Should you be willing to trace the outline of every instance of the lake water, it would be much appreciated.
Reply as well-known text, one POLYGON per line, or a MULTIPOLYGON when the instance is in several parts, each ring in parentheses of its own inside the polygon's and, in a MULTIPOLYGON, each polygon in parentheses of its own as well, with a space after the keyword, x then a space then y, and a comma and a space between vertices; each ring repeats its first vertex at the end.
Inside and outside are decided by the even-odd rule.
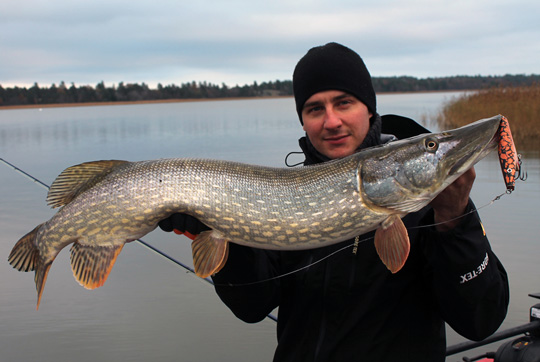
MULTIPOLYGON (((275 323, 269 319, 252 325, 238 321, 221 302, 210 285, 138 244, 130 243, 125 247, 105 285, 93 292, 80 287, 71 275, 68 247, 60 253, 50 272, 39 311, 35 310, 36 294, 32 273, 17 272, 5 261, 15 242, 38 224, 50 218, 54 212, 44 204, 47 190, 0 163, 0 256, 0 350, 0 361, 187 361, 271 361, 276 344, 275 323)), ((12 110, 0 110, 0 156, 49 185, 65 167, 86 161, 104 159, 138 160, 171 157, 201 157, 225 159, 281 167, 287 152, 299 150, 296 140, 303 135, 296 114, 292 98, 224 101, 12 110)), ((540 291, 538 260, 540 253, 540 225, 537 212, 540 201, 540 156, 535 152, 522 154, 529 180, 517 184, 516 191, 481 209, 480 213, 494 250, 509 272, 511 291, 510 309, 503 329, 528 322, 528 309, 535 301, 526 294, 540 291)), ((436 124, 430 121, 443 103, 457 93, 418 93, 412 94, 380 95, 378 107, 381 114, 396 113, 420 120, 431 129, 437 130, 436 124)), ((505 190, 500 169, 494 154, 476 165, 477 179, 471 195, 478 206, 486 205, 505 190)), ((192 265, 189 239, 156 230, 142 239, 185 263, 192 265)), ((464 340, 449 330, 449 345, 464 340)), ((449 362, 461 360, 461 355, 474 356, 478 350, 448 358, 449 362)), ((493 350, 493 345, 483 350, 493 350)))

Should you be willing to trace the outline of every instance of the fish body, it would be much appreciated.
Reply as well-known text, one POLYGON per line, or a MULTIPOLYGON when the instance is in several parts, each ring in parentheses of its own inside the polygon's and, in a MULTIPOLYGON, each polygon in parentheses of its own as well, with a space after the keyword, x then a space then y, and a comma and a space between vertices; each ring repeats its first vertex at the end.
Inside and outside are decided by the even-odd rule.
POLYGON ((501 116, 496 116, 455 130, 434 134, 427 134, 364 150, 351 156, 317 165, 291 169, 258 166, 219 160, 189 159, 167 159, 133 162, 115 160, 90 162, 68 168, 61 173, 51 186, 47 199, 49 205, 61 208, 51 219, 37 227, 18 241, 8 259, 14 268, 25 271, 34 270, 39 305, 49 268, 61 249, 72 243, 71 264, 75 279, 89 290, 103 285, 125 243, 139 238, 156 228, 158 222, 177 212, 191 214, 212 229, 197 236, 192 245, 196 273, 204 277, 219 271, 226 261, 229 242, 257 248, 281 250, 295 250, 316 248, 346 240, 377 228, 375 243, 381 259, 393 273, 398 271, 405 262, 409 251, 409 239, 400 217, 422 208, 458 177, 497 146, 501 116))

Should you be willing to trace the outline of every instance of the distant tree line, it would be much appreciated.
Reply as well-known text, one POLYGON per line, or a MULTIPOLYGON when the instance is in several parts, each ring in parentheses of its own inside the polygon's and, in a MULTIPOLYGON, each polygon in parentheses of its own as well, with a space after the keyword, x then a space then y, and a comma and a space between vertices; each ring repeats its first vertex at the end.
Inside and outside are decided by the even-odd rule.
MULTIPOLYGON (((105 102, 159 100, 182 99, 285 96, 292 96, 292 80, 281 80, 260 83, 254 82, 250 85, 230 87, 223 83, 219 85, 205 82, 190 82, 179 85, 172 84, 164 86, 160 83, 154 90, 144 83, 140 84, 134 83, 125 84, 121 82, 117 85, 106 87, 103 81, 99 83, 94 87, 87 85, 77 86, 73 83, 68 86, 62 81, 59 85, 53 84, 49 87, 41 87, 36 83, 31 87, 11 87, 5 88, 0 85, 0 106, 72 103, 105 102)), ((480 89, 499 86, 520 86, 540 83, 540 75, 505 75, 503 76, 460 76, 433 78, 418 78, 406 76, 394 77, 373 77, 373 82, 376 92, 406 92, 480 89)))
POLYGON ((374 77, 372 80, 376 92, 408 92, 431 91, 468 90, 474 90, 495 87, 508 87, 527 86, 540 83, 540 75, 515 75, 493 76, 460 76, 429 78, 418 78, 406 76, 394 77, 374 77))

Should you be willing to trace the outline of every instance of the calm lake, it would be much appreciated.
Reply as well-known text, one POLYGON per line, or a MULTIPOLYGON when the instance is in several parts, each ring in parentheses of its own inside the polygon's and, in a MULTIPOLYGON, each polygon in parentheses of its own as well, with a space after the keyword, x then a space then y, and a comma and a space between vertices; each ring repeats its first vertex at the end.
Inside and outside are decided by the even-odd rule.
MULTIPOLYGON (((91 292, 83 288, 73 279, 69 261, 69 247, 60 253, 50 271, 40 308, 37 312, 34 273, 17 272, 8 264, 7 258, 15 241, 55 213, 45 204, 46 190, 0 162, 0 361, 88 362, 103 361, 271 361, 276 344, 275 323, 270 319, 251 325, 238 321, 219 299, 210 285, 135 242, 126 245, 105 285, 91 292)), ((297 140, 303 133, 297 118, 292 98, 225 101, 10 110, 0 110, 0 157, 49 185, 65 167, 87 161, 105 159, 139 160, 172 157, 199 157, 223 159, 274 166, 284 166, 284 156, 291 151, 298 151, 297 140)), ((505 266, 510 277, 511 295, 510 311, 501 329, 527 323, 530 305, 540 302, 528 297, 528 293, 540 292, 540 225, 537 212, 540 201, 540 157, 538 152, 522 153, 529 179, 517 183, 515 191, 490 205, 491 201, 506 190, 495 153, 476 165, 477 177, 472 195, 480 214, 494 250, 505 266)), ((416 119, 436 132, 438 126, 430 121, 444 102, 460 93, 417 93, 413 94, 379 95, 378 100, 379 114, 396 113, 416 119)), ((190 239, 156 230, 142 239, 186 264, 192 265, 190 239)), ((463 355, 476 356, 479 350, 448 357, 447 361, 459 361, 463 355)), ((461 342, 462 338, 449 329, 449 345, 461 342)), ((494 350, 495 345, 480 350, 494 350)))

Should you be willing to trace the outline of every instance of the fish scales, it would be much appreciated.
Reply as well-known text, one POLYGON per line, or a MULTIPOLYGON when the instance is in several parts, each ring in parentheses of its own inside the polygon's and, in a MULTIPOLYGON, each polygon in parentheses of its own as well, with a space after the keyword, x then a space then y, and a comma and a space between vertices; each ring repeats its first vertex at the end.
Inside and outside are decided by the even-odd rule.
POLYGON ((425 206, 442 190, 496 147, 501 116, 495 116, 452 131, 422 135, 365 150, 345 158, 318 165, 290 169, 266 167, 219 160, 191 159, 167 159, 132 162, 116 160, 89 162, 67 168, 54 181, 47 197, 49 205, 61 208, 51 219, 36 227, 17 242, 8 259, 13 268, 26 271, 34 270, 39 305, 50 266, 61 249, 71 243, 71 264, 74 276, 81 285, 90 289, 103 285, 125 243, 139 238, 156 228, 158 222, 175 213, 184 213, 194 216, 212 229, 200 233, 191 244, 196 275, 203 277, 219 272, 227 260, 229 242, 263 249, 294 250, 315 248, 343 241, 376 229, 374 243, 381 260, 393 274, 405 264, 409 251, 409 239, 401 217, 425 206))
MULTIPOLYGON (((344 162, 336 162, 333 168, 313 166, 298 170, 262 167, 224 161, 192 159, 171 159, 130 163, 129 168, 117 175, 111 174, 111 184, 124 185, 124 190, 118 189, 114 191, 131 199, 130 190, 143 195, 158 194, 153 199, 147 198, 135 209, 130 211, 132 219, 146 209, 153 210, 147 221, 152 224, 168 216, 172 211, 187 213, 197 218, 213 229, 219 231, 231 241, 244 245, 263 246, 267 249, 277 249, 287 246, 291 249, 304 249, 335 241, 336 235, 346 238, 354 236, 359 224, 364 222, 369 211, 361 204, 355 163, 359 162, 354 159, 344 162), (316 227, 319 231, 311 232, 316 227), (187 187, 189 192, 183 190, 187 187)), ((125 212, 124 217, 130 219, 130 215, 125 212)), ((380 214, 381 221, 387 215, 380 214)))
MULTIPOLYGON (((113 172, 105 179, 69 204, 48 223, 46 229, 53 236, 59 226, 69 222, 66 226, 77 225, 75 237, 85 238, 84 242, 103 243, 103 239, 92 239, 88 233, 111 224, 118 218, 117 211, 123 209, 120 224, 115 230, 115 236, 135 239, 153 229, 158 221, 168 216, 173 212, 183 212, 193 215, 212 228, 221 232, 231 240, 245 245, 262 244, 267 248, 280 248, 287 245, 293 249, 300 248, 304 249, 335 240, 338 231, 345 236, 354 236, 354 229, 343 224, 358 226, 365 214, 358 210, 359 195, 357 182, 352 160, 345 164, 338 163, 331 169, 314 166, 304 170, 295 170, 260 167, 225 161, 190 159, 168 159, 151 161, 133 162, 113 172), (324 230, 315 234, 309 232, 314 225, 324 230), (85 214, 76 214, 84 207, 88 208, 85 214), (136 200, 135 203, 124 204, 125 200, 136 200), (185 192, 183 187, 189 187, 191 192, 185 192), (341 195, 336 201, 335 194, 341 195)), ((74 240, 65 240, 66 245, 74 240)))

